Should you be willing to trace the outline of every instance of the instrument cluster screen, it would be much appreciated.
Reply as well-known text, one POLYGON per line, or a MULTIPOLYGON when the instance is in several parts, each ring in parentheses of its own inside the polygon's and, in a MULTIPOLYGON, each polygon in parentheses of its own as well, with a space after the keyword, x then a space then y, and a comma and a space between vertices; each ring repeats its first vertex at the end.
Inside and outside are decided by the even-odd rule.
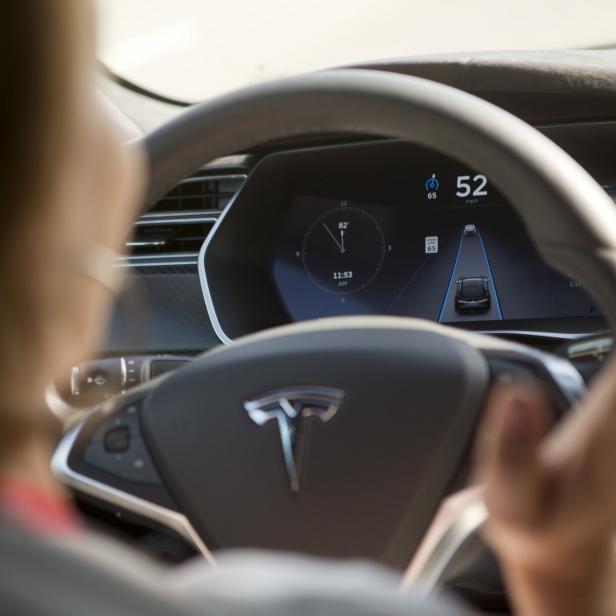
POLYGON ((283 304, 293 320, 352 314, 386 314, 418 317, 445 323, 472 321, 493 321, 599 315, 598 307, 576 280, 561 275, 542 261, 517 214, 485 175, 463 167, 450 159, 415 148, 408 151, 401 144, 383 152, 374 146, 329 152, 321 165, 310 165, 291 184, 287 193, 288 211, 281 227, 270 271, 283 304))

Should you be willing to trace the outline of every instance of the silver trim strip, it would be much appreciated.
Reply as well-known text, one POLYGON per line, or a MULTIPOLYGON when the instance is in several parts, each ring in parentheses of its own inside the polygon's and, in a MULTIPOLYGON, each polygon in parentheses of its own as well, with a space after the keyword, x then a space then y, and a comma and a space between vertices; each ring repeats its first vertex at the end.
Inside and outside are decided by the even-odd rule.
MULTIPOLYGON (((116 258, 113 262, 124 262, 130 260, 159 260, 165 257, 164 253, 160 255, 142 255, 124 256, 116 258)), ((169 257, 173 258, 194 257, 195 261, 198 256, 198 252, 185 252, 181 253, 177 252, 179 253, 174 253, 169 257)))
POLYGON ((215 332, 219 339, 224 344, 229 344, 233 341, 226 334, 222 328, 215 309, 207 278, 205 267, 205 261, 207 250, 219 227, 247 183, 245 181, 239 189, 231 199, 218 218, 206 238, 199 252, 197 265, 199 278, 209 319, 215 332))
POLYGON ((152 212, 142 214, 138 220, 149 220, 167 217, 186 217, 195 216, 212 215, 217 217, 221 210, 215 209, 210 210, 190 210, 174 211, 152 212))
POLYGON ((527 330, 505 329, 501 330, 494 329, 490 330, 476 330, 480 333, 490 335, 516 336, 534 338, 542 338, 567 341, 568 340, 576 340, 588 336, 588 333, 579 333, 559 332, 543 331, 527 330))
POLYGON ((248 174, 237 173, 239 174, 231 174, 227 175, 223 174, 217 175, 212 175, 194 176, 185 179, 181 181, 178 185, 189 183, 193 183, 201 181, 212 181, 229 180, 227 179, 235 180, 233 179, 245 180, 248 174))
POLYGON ((165 214, 164 217, 154 219, 141 217, 133 224, 136 226, 163 225, 168 224, 186 224, 213 223, 217 220, 217 216, 210 215, 194 214, 182 216, 175 213, 165 214))
POLYGON ((143 499, 109 486, 76 472, 70 468, 68 462, 69 456, 83 424, 71 430, 63 437, 52 458, 51 469, 55 477, 63 483, 76 490, 92 496, 118 507, 131 511, 173 530, 192 544, 211 565, 215 565, 215 560, 212 554, 188 520, 183 514, 152 503, 143 499))
POLYGON ((71 395, 76 396, 80 395, 79 379, 80 373, 80 369, 79 365, 74 365, 71 369, 70 385, 71 395))
POLYGON ((112 267, 121 268, 130 268, 153 267, 168 267, 186 265, 197 265, 197 260, 187 261, 165 261, 161 260, 161 261, 154 263, 137 263, 129 262, 121 263, 117 263, 112 267))
POLYGON ((121 376, 121 385, 122 389, 126 388, 128 373, 126 358, 122 357, 120 358, 121 376))
MULTIPOLYGON (((126 268, 127 267, 165 267, 177 265, 196 265, 198 253, 188 252, 177 253, 169 252, 161 252, 160 254, 142 255, 131 255, 114 260, 114 267, 126 268), (186 257, 192 258, 189 260, 176 260, 186 257), (151 263, 147 263, 146 260, 151 260, 151 263)), ((135 226, 152 225, 179 224, 189 224, 212 223, 213 227, 218 217, 212 215, 206 216, 190 214, 186 215, 176 215, 161 214, 157 219, 146 219, 142 216, 139 220, 134 223, 135 226)), ((136 246, 164 246, 165 242, 144 242, 129 241, 125 244, 129 248, 136 246)), ((210 235, 213 228, 206 234, 206 238, 210 235)))
POLYGON ((443 576, 450 562, 468 538, 478 531, 487 518, 488 513, 482 498, 480 487, 472 487, 451 495, 442 502, 407 569, 403 577, 402 588, 407 589, 413 587, 414 592, 424 596, 430 595, 443 580, 443 576))
POLYGON ((610 335, 606 335, 599 337, 594 337, 586 341, 583 340, 575 344, 571 344, 568 348, 567 355, 569 359, 591 358, 598 359, 612 352, 614 348, 614 338, 610 335))
POLYGON ((131 248, 135 247, 154 246, 165 246, 167 242, 163 241, 127 241, 124 246, 131 248))

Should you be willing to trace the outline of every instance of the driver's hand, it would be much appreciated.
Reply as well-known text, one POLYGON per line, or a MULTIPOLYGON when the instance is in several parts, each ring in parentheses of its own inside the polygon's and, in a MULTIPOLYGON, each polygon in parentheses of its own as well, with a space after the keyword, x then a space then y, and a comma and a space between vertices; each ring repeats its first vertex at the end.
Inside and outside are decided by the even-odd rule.
POLYGON ((616 364, 605 369, 581 408, 572 412, 552 430, 553 411, 544 394, 533 385, 497 385, 491 395, 477 446, 477 479, 484 485, 489 517, 484 529, 485 538, 499 557, 513 604, 519 614, 528 615, 591 616, 595 614, 616 614, 616 560, 612 534, 616 526, 616 364))

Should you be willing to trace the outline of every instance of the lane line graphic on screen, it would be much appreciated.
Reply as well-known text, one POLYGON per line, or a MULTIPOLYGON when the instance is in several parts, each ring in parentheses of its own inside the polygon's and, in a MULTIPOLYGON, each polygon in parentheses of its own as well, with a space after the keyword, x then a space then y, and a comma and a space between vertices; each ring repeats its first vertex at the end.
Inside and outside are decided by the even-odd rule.
POLYGON ((452 322, 468 320, 476 320, 479 314, 483 320, 502 320, 503 317, 487 250, 477 226, 469 223, 465 225, 460 237, 458 249, 445 295, 438 319, 439 322, 452 322), (475 302, 465 303, 463 299, 465 295, 477 299, 475 302), (480 291, 482 284, 481 279, 486 279, 486 287, 485 292, 480 291), (485 301, 479 301, 482 297, 485 301))

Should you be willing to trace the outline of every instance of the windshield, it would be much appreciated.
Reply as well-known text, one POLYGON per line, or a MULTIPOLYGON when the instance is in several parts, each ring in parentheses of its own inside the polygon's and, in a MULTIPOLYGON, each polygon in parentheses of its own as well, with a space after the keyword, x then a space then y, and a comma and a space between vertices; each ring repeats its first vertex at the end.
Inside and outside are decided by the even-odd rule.
POLYGON ((252 83, 331 66, 424 53, 480 50, 577 48, 607 46, 613 43, 616 24, 616 4, 611 0, 597 0, 566 2, 559 0, 512 0, 507 2, 490 0, 291 0, 230 0, 223 2, 208 0, 99 0, 100 28, 100 59, 112 72, 140 86, 165 96, 186 101, 197 101, 252 83))

